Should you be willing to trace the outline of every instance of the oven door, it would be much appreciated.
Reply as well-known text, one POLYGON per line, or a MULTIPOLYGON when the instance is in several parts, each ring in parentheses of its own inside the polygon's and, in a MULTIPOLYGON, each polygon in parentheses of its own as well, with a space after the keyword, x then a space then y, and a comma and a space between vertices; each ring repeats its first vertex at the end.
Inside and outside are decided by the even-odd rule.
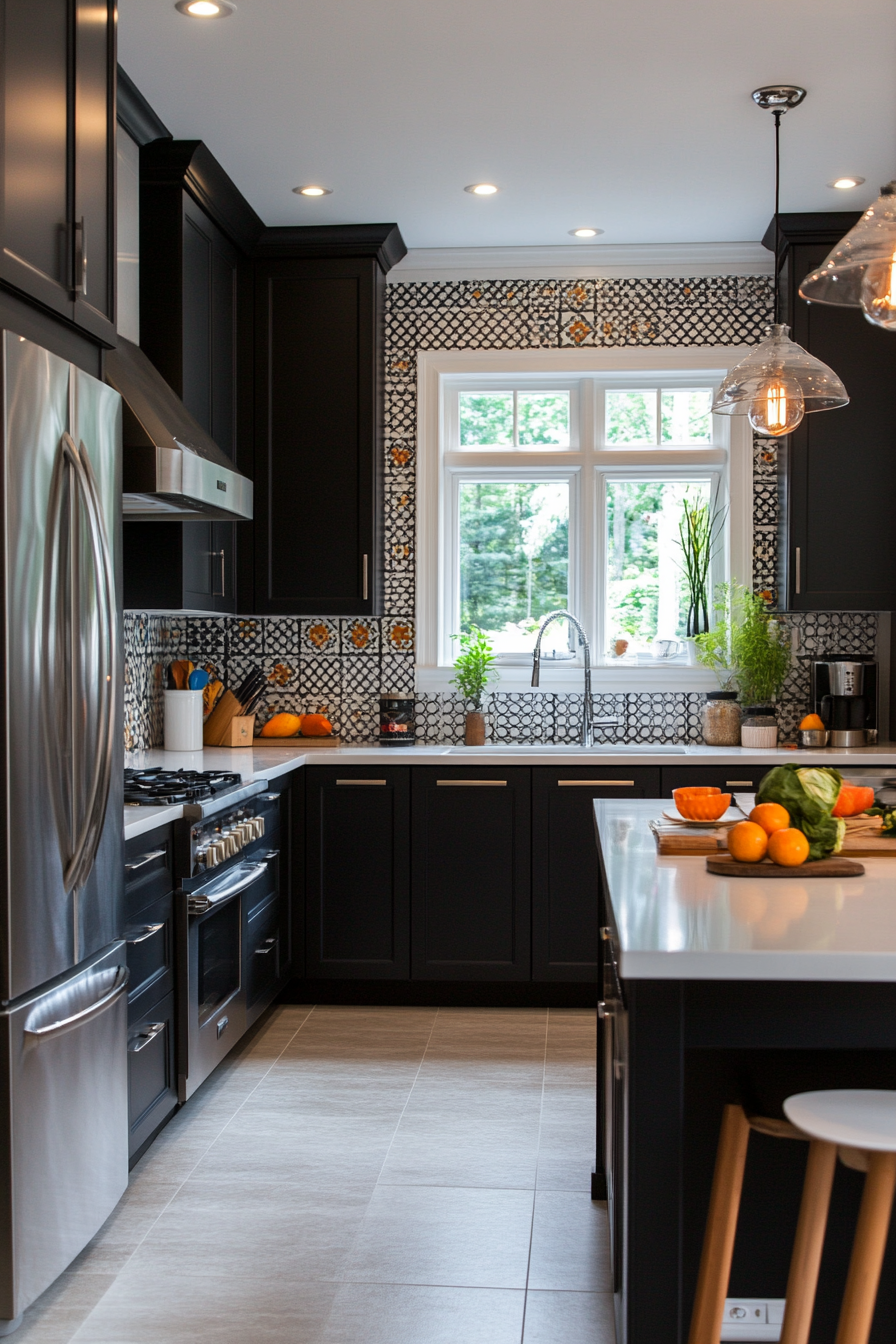
POLYGON ((258 903, 271 879, 267 862, 241 862, 193 893, 179 892, 180 917, 185 955, 181 1002, 186 1004, 185 1030, 181 1033, 181 1056, 179 1064, 179 1101, 186 1101, 228 1053, 246 1029, 246 992, 242 968, 243 899, 258 903))

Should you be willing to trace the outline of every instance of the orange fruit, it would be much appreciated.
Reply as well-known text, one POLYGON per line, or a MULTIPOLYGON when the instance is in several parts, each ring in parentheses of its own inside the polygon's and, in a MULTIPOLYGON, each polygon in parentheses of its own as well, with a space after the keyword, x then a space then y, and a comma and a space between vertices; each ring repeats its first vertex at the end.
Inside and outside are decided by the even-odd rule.
POLYGON ((332 727, 330 722, 324 715, 315 713, 303 715, 301 721, 301 731, 303 736, 313 737, 322 736, 329 736, 332 732, 332 727))
POLYGON ((755 806, 749 815, 749 819, 762 827, 766 834, 770 836, 775 833, 790 826, 790 815, 782 805, 772 802, 767 802, 755 806))
POLYGON ((761 825, 749 820, 738 823, 729 830, 727 840, 727 846, 734 859, 740 862, 759 863, 765 856, 769 843, 768 835, 761 825))
POLYGON ((768 838, 768 851, 769 857, 773 863, 784 866, 795 867, 804 863, 809 856, 809 843, 804 833, 794 827, 777 831, 768 838))
POLYGON ((278 713, 265 723, 261 730, 261 737, 273 737, 277 738, 290 737, 296 734, 299 730, 301 722, 299 716, 288 713, 278 713))
POLYGON ((799 730, 824 730, 825 726, 820 716, 814 713, 810 713, 803 718, 799 725, 799 730))

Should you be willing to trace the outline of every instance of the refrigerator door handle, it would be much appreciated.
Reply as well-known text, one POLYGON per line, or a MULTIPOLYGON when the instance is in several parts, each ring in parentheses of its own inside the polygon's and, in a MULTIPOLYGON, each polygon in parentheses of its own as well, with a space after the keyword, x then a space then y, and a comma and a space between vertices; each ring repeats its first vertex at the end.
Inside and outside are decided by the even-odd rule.
POLYGON ((41 1027, 29 1028, 26 1023, 24 1030, 25 1038, 35 1043, 54 1039, 102 1014, 125 992, 129 977, 129 972, 127 966, 118 966, 116 970, 115 979, 110 989, 101 995, 96 1001, 72 1015, 41 1027))

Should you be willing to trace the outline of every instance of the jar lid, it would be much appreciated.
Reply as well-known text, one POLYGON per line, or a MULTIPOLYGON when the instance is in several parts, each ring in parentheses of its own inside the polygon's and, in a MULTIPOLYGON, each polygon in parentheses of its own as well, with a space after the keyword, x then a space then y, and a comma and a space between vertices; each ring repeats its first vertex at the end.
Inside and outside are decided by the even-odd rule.
POLYGON ((775 717, 776 713, 775 706, 766 704, 743 706, 743 712, 745 715, 758 716, 766 716, 775 717))
POLYGON ((379 700, 397 700, 405 702, 414 702, 415 698, 413 694, 409 694, 406 692, 380 692, 379 700))
POLYGON ((732 691, 719 690, 706 693, 706 700, 737 700, 737 691, 732 691))

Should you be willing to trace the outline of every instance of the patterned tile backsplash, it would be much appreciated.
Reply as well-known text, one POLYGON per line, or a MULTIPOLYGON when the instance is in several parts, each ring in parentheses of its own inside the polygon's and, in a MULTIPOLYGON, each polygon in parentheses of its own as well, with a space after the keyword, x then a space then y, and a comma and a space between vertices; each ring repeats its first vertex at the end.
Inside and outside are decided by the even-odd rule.
MULTIPOLYGON (((761 341, 771 317, 771 283, 767 277, 724 276, 690 279, 440 282, 391 285, 387 290, 385 369, 385 617, 381 618, 190 618, 125 612, 125 739, 128 750, 162 744, 162 676, 166 663, 180 656, 214 668, 233 686, 253 663, 262 666, 269 686, 258 714, 262 720, 279 711, 326 711, 339 735, 352 742, 375 737, 379 693, 414 691, 416 356, 421 349, 522 349, 588 346, 662 346, 746 344, 761 341)), ((791 734, 808 701, 808 660, 821 652, 875 653, 877 615, 864 613, 827 613, 782 618, 797 631, 797 656, 782 696, 779 715, 782 737, 791 734)), ((618 724, 597 730, 602 741, 699 741, 702 692, 595 695, 595 716, 616 718, 618 724)), ((494 692, 486 705, 490 734, 495 741, 575 741, 581 696, 545 693, 522 694, 494 692)), ((754 444, 754 588, 775 593, 777 506, 775 441, 757 437, 754 444)), ((453 695, 425 695, 417 698, 417 738, 427 742, 462 741, 464 703, 453 695)))

